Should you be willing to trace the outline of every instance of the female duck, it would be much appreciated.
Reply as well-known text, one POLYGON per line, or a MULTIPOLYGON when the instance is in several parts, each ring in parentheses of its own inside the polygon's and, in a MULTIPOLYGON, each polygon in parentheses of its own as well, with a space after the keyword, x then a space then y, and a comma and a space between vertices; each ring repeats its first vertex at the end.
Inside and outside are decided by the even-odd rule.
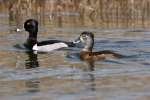
POLYGON ((30 34, 29 35, 25 44, 24 45, 26 48, 30 50, 43 51, 45 52, 46 50, 46 52, 62 48, 66 47, 70 47, 74 46, 74 43, 72 42, 67 42, 59 40, 50 40, 39 42, 37 41, 38 25, 38 21, 37 21, 34 19, 29 19, 24 23, 24 27, 25 31, 26 31, 30 34))
POLYGON ((117 58, 124 57, 122 55, 115 53, 111 51, 107 50, 96 52, 92 52, 92 51, 94 44, 94 34, 91 32, 85 32, 81 33, 81 34, 78 39, 73 42, 79 43, 80 42, 84 43, 84 47, 80 52, 80 58, 83 60, 102 60, 107 58, 114 57, 112 58, 117 57, 117 58))

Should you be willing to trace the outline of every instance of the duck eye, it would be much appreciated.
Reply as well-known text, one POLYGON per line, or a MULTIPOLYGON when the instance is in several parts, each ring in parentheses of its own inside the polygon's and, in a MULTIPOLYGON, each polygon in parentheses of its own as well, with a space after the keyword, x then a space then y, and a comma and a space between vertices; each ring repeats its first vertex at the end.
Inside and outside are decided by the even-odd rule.
POLYGON ((29 21, 27 24, 28 25, 30 25, 29 21))
POLYGON ((82 42, 86 41, 87 39, 86 35, 82 35, 80 38, 82 42))
POLYGON ((82 36, 85 41, 87 39, 87 35, 84 35, 82 36))
POLYGON ((28 29, 29 28, 33 28, 34 27, 29 21, 27 24, 28 29))

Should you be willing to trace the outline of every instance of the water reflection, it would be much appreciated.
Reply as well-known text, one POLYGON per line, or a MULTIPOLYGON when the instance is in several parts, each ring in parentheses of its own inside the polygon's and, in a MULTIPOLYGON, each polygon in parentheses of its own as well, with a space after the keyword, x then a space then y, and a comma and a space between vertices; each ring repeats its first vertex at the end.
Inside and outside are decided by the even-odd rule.
MULTIPOLYGON (((37 57, 41 55, 31 52, 21 53, 22 60, 19 54, 14 54, 10 59, 10 55, 6 49, 6 53, 1 51, 1 61, 1 77, 0 84, 2 88, 0 92, 1 92, 1 97, 8 100, 8 98, 13 99, 12 97, 16 97, 14 100, 18 99, 19 96, 23 99, 40 99, 49 96, 49 98, 55 98, 65 97, 63 100, 70 99, 81 99, 81 97, 88 99, 92 99, 89 97, 96 97, 91 100, 100 99, 106 100, 114 98, 118 100, 125 98, 131 99, 140 98, 139 100, 143 100, 145 98, 149 95, 149 76, 150 74, 148 70, 149 62, 149 53, 143 53, 150 50, 149 45, 150 43, 146 43, 142 41, 138 42, 138 39, 148 40, 149 36, 149 32, 142 32, 133 30, 132 32, 125 32, 127 31, 121 28, 144 28, 150 26, 150 22, 149 18, 150 14, 150 0, 0 0, 0 21, 1 29, 0 35, 2 35, 0 45, 4 45, 4 46, 17 44, 24 39, 25 39, 24 35, 20 38, 15 37, 11 37, 12 32, 3 32, 3 30, 10 30, 4 25, 12 27, 14 26, 21 27, 25 20, 29 18, 34 18, 38 20, 40 25, 40 32, 43 26, 48 34, 39 34, 41 40, 47 38, 51 35, 55 36, 51 38, 56 38, 64 36, 66 40, 73 38, 79 31, 88 30, 96 31, 97 39, 105 38, 104 41, 110 41, 104 44, 101 40, 95 47, 95 49, 110 49, 117 50, 121 51, 126 54, 137 54, 139 57, 132 57, 114 62, 106 61, 102 66, 100 63, 96 63, 92 61, 80 61, 77 57, 77 60, 73 58, 71 61, 66 61, 66 59, 60 58, 60 55, 55 53, 51 55, 39 57, 37 57), (126 42, 120 43, 120 39, 124 41, 124 40, 128 39, 134 41, 129 43, 126 42), (9 40, 4 40, 2 36, 10 36, 9 40), (16 67, 16 56, 19 57, 19 63, 16 67), (15 95, 17 94, 26 91, 25 95, 15 95), (107 30, 108 28, 116 28, 118 30, 112 29, 112 31, 107 30), (75 66, 77 70, 69 67, 71 66, 75 66), (8 81, 7 82, 7 77, 13 81, 8 81), (42 78, 45 78, 48 77, 44 82, 42 78), (107 31, 103 33, 105 27, 107 31), (22 63, 26 69, 22 68, 22 63), (118 41, 118 38, 120 38, 118 43, 114 41, 118 41), (31 95, 35 93, 38 96, 31 95), (72 32, 73 36, 69 36, 72 32), (16 84, 19 82, 24 84, 16 84), (8 61, 13 60, 13 63, 8 61), (62 68, 63 65, 66 68, 62 68), (4 83, 3 79, 6 80, 4 83), (77 63, 72 62, 76 61, 77 63), (17 91, 17 93, 13 92, 17 91), (64 93, 66 90, 66 94, 64 93)), ((21 34, 16 33, 16 36, 21 34)), ((75 51, 79 49, 74 49, 75 51)), ((10 51, 8 47, 8 51, 10 51)))
POLYGON ((85 81, 88 83, 89 83, 88 88, 89 90, 94 91, 96 90, 95 75, 94 77, 93 71, 95 70, 95 67, 94 63, 95 65, 94 61, 85 61, 87 65, 89 73, 88 72, 89 79, 85 81))
POLYGON ((88 63, 87 64, 90 71, 94 71, 95 69, 95 64, 94 66, 95 62, 96 61, 89 60, 84 62, 88 63))
POLYGON ((38 56, 37 58, 38 54, 37 54, 32 51, 27 51, 26 54, 28 55, 28 59, 25 61, 25 65, 26 69, 29 69, 39 67, 38 56))
POLYGON ((29 80, 25 82, 25 85, 27 89, 27 92, 31 93, 35 93, 40 92, 40 86, 39 88, 40 81, 37 79, 31 79, 33 80, 29 80))
MULTIPOLYGON (((26 60, 25 61, 25 68, 28 69, 35 68, 39 67, 38 56, 38 54, 33 51, 27 51, 26 54, 28 55, 28 59, 26 60)), ((40 92, 40 88, 39 87, 40 81, 37 79, 33 79, 25 81, 25 85, 27 89, 27 92, 31 93, 35 93, 40 92)))
POLYGON ((96 86, 94 73, 95 69, 95 61, 91 60, 88 60, 82 61, 79 56, 79 53, 72 53, 68 52, 66 55, 67 60, 71 61, 70 60, 72 61, 79 60, 80 63, 81 61, 81 64, 85 64, 85 65, 80 67, 79 69, 82 71, 81 74, 84 73, 83 76, 81 75, 83 78, 84 83, 87 84, 86 89, 90 91, 95 91, 96 90, 96 86))

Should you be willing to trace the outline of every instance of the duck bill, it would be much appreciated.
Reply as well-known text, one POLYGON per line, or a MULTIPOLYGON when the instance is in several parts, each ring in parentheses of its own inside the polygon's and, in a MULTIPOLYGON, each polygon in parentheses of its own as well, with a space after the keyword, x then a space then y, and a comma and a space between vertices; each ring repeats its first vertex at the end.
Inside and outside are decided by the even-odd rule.
POLYGON ((72 42, 75 44, 76 44, 81 42, 80 37, 79 37, 72 42))
POLYGON ((19 32, 25 31, 25 29, 23 27, 22 29, 18 28, 14 31, 19 32))

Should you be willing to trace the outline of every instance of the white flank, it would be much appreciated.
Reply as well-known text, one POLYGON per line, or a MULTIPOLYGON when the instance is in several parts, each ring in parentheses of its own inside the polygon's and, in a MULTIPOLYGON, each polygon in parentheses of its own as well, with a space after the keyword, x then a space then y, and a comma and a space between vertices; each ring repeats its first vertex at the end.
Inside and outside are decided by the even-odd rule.
POLYGON ((32 49, 37 51, 38 49, 37 44, 35 44, 32 49))
POLYGON ((48 52, 58 49, 65 47, 67 47, 69 46, 64 43, 55 43, 53 44, 40 46, 37 46, 37 44, 34 45, 32 49, 38 51, 48 52))

